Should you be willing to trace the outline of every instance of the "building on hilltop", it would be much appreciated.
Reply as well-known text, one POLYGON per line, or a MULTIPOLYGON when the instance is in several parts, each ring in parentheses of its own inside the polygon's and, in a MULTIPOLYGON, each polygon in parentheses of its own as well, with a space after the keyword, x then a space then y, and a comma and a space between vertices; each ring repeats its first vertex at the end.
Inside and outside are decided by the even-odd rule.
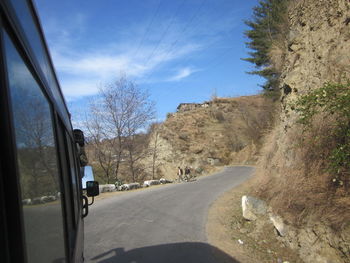
POLYGON ((180 103, 177 108, 177 112, 181 112, 190 111, 196 109, 196 108, 209 107, 210 103, 211 102, 205 102, 203 103, 180 103))

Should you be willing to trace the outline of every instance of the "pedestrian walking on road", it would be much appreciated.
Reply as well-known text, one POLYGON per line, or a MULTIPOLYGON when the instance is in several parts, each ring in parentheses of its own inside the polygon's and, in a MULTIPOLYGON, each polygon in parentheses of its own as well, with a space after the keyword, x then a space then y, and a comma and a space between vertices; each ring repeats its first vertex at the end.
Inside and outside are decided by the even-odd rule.
POLYGON ((179 167, 178 168, 178 172, 179 182, 182 181, 183 170, 179 167))
POLYGON ((185 180, 189 180, 190 178, 190 168, 186 166, 185 169, 185 180))

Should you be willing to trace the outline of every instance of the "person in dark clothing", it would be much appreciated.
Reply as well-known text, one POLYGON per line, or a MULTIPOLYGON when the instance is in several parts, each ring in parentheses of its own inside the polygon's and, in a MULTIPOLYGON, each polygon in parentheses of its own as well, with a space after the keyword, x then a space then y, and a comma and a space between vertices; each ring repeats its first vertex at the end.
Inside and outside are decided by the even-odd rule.
POLYGON ((185 169, 185 179, 188 180, 190 179, 190 168, 186 166, 185 169))

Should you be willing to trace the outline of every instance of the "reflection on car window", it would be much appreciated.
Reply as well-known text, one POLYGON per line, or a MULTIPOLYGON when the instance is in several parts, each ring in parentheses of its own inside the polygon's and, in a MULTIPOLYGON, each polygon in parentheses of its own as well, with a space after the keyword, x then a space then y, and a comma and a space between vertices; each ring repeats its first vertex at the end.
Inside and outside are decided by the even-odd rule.
POLYGON ((62 112, 66 111, 63 105, 64 105, 63 99, 59 93, 57 84, 54 78, 53 72, 50 66, 49 60, 44 48, 44 45, 34 21, 28 5, 28 1, 24 0, 11 0, 11 2, 21 25, 33 51, 41 69, 49 85, 50 90, 57 101, 59 101, 58 106, 62 112))
POLYGON ((28 262, 60 262, 64 261, 65 256, 63 228, 63 222, 57 159, 50 106, 47 100, 6 33, 4 33, 5 51, 9 85, 13 116, 17 149, 17 155, 23 206, 23 213, 28 262))
POLYGON ((79 187, 77 181, 77 174, 76 174, 74 158, 72 146, 73 144, 68 134, 66 132, 66 137, 68 149, 68 153, 70 169, 70 178, 72 186, 73 192, 74 208, 75 222, 77 225, 79 214, 78 215, 79 210, 78 206, 79 204, 79 195, 78 197, 79 187))

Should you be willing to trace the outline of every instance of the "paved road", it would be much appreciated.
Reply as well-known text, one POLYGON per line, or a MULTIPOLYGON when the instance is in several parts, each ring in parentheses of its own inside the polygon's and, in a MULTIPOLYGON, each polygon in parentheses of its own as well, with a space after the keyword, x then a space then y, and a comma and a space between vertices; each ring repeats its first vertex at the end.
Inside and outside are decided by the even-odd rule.
POLYGON ((194 182, 167 185, 160 187, 156 187, 141 191, 135 191, 100 200, 90 207, 90 212, 85 221, 85 258, 87 262, 143 263, 194 262, 212 263, 223 262, 237 262, 218 249, 208 244, 205 231, 206 220, 210 204, 221 194, 248 179, 254 169, 250 167, 230 167, 217 174, 201 178, 194 182))

